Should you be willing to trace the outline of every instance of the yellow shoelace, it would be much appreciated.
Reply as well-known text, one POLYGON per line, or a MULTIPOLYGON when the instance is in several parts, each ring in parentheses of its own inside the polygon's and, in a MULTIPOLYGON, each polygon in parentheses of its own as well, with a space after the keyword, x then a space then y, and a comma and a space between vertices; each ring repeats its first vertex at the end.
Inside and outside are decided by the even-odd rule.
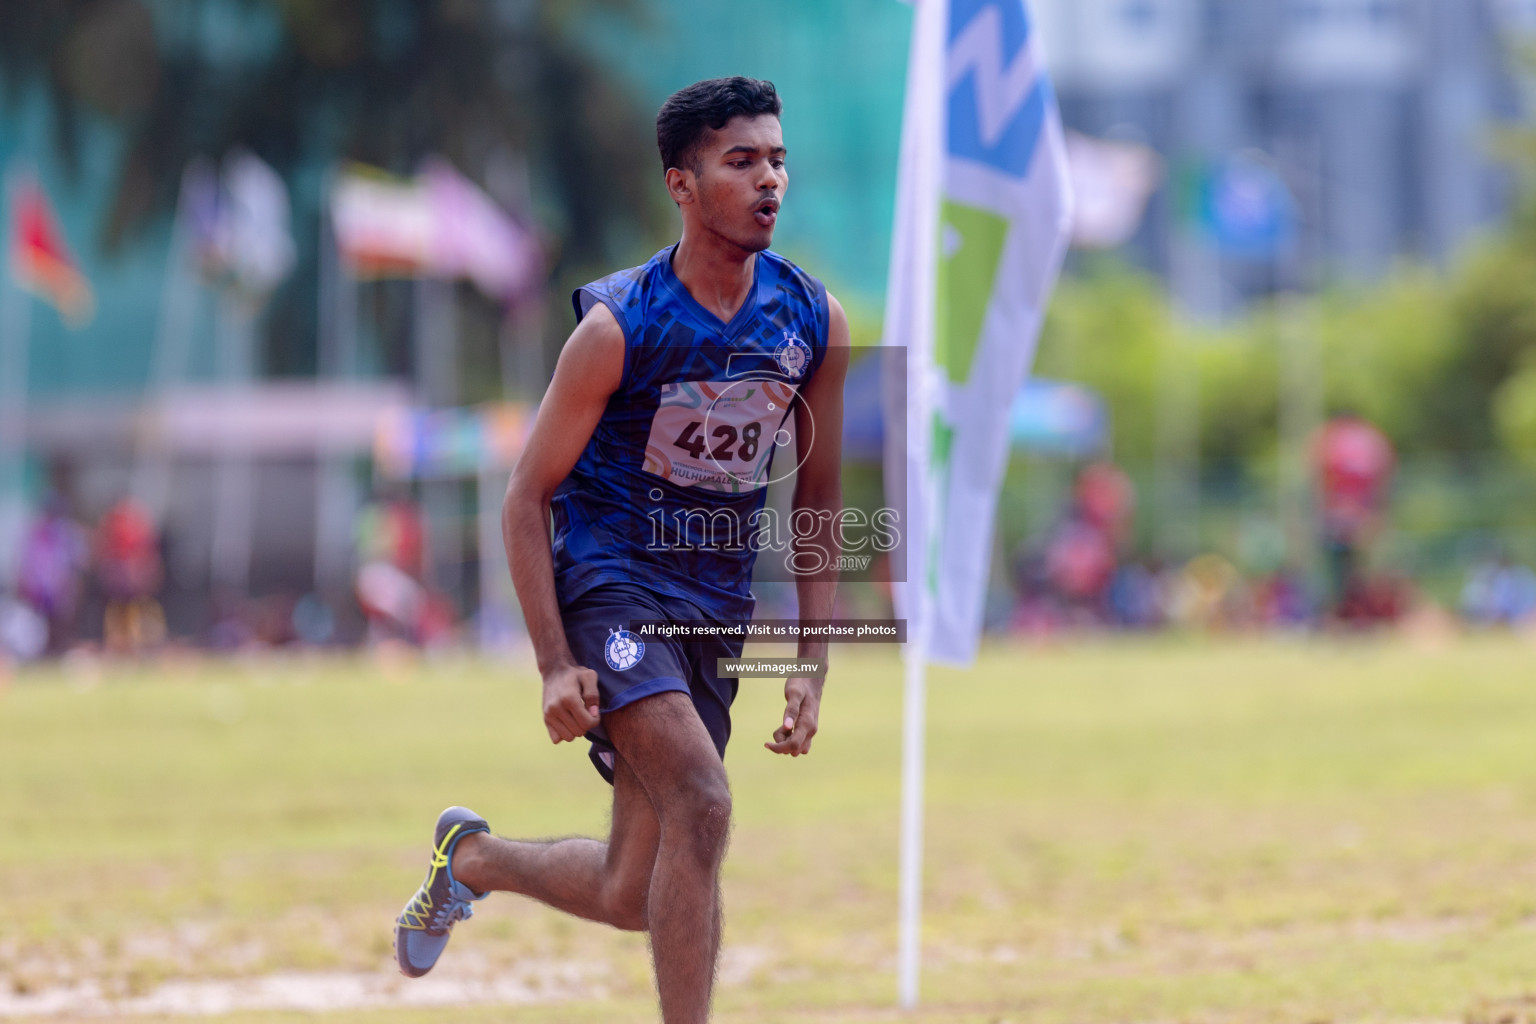
POLYGON ((450 847, 452 839, 463 826, 463 822, 454 825, 433 852, 429 875, 414 897, 402 913, 401 927, 414 930, 425 930, 427 926, 427 919, 434 906, 430 893, 430 888, 434 881, 438 870, 447 868, 449 861, 447 851, 450 847))

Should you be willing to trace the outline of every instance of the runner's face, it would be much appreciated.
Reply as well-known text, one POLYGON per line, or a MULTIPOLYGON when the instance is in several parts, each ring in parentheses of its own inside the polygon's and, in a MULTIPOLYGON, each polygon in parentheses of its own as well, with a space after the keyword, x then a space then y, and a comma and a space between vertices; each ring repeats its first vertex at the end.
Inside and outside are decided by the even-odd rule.
POLYGON ((769 114, 753 117, 736 117, 704 139, 698 150, 696 181, 699 213, 703 227, 751 253, 770 247, 779 208, 787 188, 786 154, 779 119, 769 114))

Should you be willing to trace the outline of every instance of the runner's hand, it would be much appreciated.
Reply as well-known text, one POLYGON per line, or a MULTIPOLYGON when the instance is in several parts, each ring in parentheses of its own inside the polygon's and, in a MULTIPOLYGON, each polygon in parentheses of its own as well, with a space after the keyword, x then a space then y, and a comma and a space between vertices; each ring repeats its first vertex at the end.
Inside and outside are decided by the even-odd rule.
POLYGON ((569 665, 547 672, 543 678, 543 711, 545 724, 553 743, 572 741, 582 736, 599 722, 599 695, 596 671, 576 665, 569 665))
POLYGON ((773 734, 775 743, 764 743, 765 748, 775 753, 786 754, 795 757, 809 752, 812 740, 817 731, 819 710, 824 680, 810 677, 794 677, 787 680, 785 685, 786 707, 783 721, 773 734))

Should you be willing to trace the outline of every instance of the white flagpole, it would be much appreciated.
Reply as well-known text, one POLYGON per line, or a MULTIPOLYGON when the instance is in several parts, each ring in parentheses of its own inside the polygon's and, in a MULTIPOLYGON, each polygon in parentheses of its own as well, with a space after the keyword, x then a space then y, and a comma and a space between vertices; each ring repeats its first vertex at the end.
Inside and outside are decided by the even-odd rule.
POLYGON ((1037 42, 1031 33, 1025 0, 963 5, 964 25, 951 25, 952 0, 918 0, 913 29, 885 324, 887 344, 907 348, 907 408, 886 418, 906 425, 905 458, 887 458, 887 473, 903 462, 906 468, 906 575, 896 593, 899 612, 908 619, 903 766, 899 987, 903 1007, 916 1004, 920 951, 926 662, 931 658, 969 664, 977 647, 997 491, 1006 455, 1006 405, 1027 371, 1041 317, 1065 249, 1071 208, 1061 131, 1037 42), (985 306, 968 327, 948 312, 942 326, 944 346, 937 345, 941 236, 948 281, 961 273, 996 279, 985 306), (941 199, 949 213, 940 233, 941 199))
POLYGON ((921 958, 921 928, 926 689, 925 674, 929 635, 928 561, 935 506, 929 461, 934 395, 932 386, 939 210, 944 161, 945 29, 948 19, 948 0, 918 0, 915 6, 908 69, 893 240, 885 320, 886 344, 906 348, 905 408, 887 410, 888 432, 888 442, 897 441, 903 450, 886 452, 887 487, 899 495, 906 510, 905 579, 896 589, 899 613, 909 621, 905 655, 899 890, 898 993, 901 1006, 910 1009, 917 1003, 921 958))
POLYGON ((216 589, 224 589, 237 600, 248 598, 255 530, 256 468, 248 434, 237 418, 252 404, 255 392, 255 310, 226 288, 219 302, 218 326, 220 374, 226 401, 226 424, 235 419, 222 439, 215 474, 215 513, 212 527, 211 580, 216 589))
POLYGON ((163 282, 152 349, 150 373, 141 406, 143 414, 135 440, 131 491, 147 508, 157 526, 164 528, 169 509, 171 461, 164 425, 164 402, 169 390, 184 379, 191 352, 193 321, 199 298, 198 283, 189 262, 189 227, 187 223, 188 172, 184 172, 181 192, 173 218, 165 278, 163 282))
POLYGON ((917 1004, 921 957, 922 873, 926 711, 925 655, 922 643, 910 643, 905 658, 902 765, 900 888, 899 895, 900 929, 898 959, 899 1005, 910 1010, 917 1004))
POLYGON ((487 443, 487 448, 482 453, 476 488, 480 586, 479 641, 482 652, 498 651, 507 648, 511 629, 511 610, 507 592, 508 577, 504 565, 504 549, 501 531, 501 505, 508 475, 505 467, 497 465, 487 443))

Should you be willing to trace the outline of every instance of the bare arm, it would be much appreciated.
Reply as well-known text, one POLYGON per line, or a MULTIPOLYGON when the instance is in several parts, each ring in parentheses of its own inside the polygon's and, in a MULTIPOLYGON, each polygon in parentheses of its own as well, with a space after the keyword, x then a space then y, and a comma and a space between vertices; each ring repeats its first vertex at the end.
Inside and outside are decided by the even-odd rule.
MULTIPOLYGON (((835 522, 842 511, 841 480, 841 447, 843 424, 843 392, 850 347, 849 328, 842 306, 829 294, 829 344, 822 364, 803 392, 796 408, 796 431, 803 456, 796 477, 791 518, 797 563, 810 571, 796 573, 800 622, 825 623, 833 614, 838 574, 836 559, 840 553, 835 522)), ((797 756, 808 752, 817 728, 824 678, 792 677, 785 682, 786 708, 783 722, 774 732, 774 743, 764 744, 770 751, 797 756)), ((825 658, 828 649, 825 636, 801 638, 796 656, 803 659, 825 658)))
POLYGON ((509 567, 535 653, 544 688, 544 720, 553 743, 582 737, 598 720, 598 695, 595 671, 576 664, 565 637, 556 596, 549 524, 550 501, 556 488, 567 477, 590 438, 610 398, 621 382, 624 363, 624 332, 607 307, 598 304, 584 317, 564 346, 550 386, 541 403, 527 443, 510 478, 502 512, 502 529, 509 567))

